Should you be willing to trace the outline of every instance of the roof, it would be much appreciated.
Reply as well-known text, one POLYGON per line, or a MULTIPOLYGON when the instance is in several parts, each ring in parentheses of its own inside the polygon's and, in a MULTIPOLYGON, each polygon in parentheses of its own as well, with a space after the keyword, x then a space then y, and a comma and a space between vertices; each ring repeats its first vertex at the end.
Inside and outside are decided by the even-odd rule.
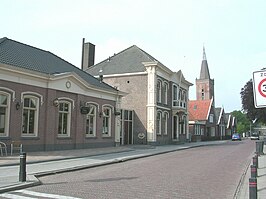
POLYGON ((210 75, 207 61, 205 50, 204 46, 203 48, 203 58, 201 66, 200 77, 199 79, 210 79, 210 75))
POLYGON ((218 124, 220 121, 220 117, 221 119, 223 109, 220 107, 216 108, 215 109, 215 117, 218 124))
POLYGON ((113 90, 115 91, 116 89, 100 81, 94 77, 71 64, 63 59, 48 51, 43 50, 29 45, 18 42, 5 37, 0 39, 0 63, 9 65, 14 66, 25 69, 40 72, 46 74, 51 74, 51 75, 69 72, 73 72, 75 73, 89 84, 103 89, 113 90))
POLYGON ((190 100, 188 103, 189 121, 199 121, 208 120, 209 112, 210 109, 212 105, 212 100, 190 100))
POLYGON ((146 52, 135 45, 132 46, 116 54, 93 66, 89 67, 86 71, 92 75, 95 76, 99 75, 99 71, 102 70, 102 75, 119 74, 129 73, 140 72, 145 72, 146 70, 142 62, 152 62, 156 61, 162 65, 164 65, 159 62, 152 56, 147 53, 146 52))

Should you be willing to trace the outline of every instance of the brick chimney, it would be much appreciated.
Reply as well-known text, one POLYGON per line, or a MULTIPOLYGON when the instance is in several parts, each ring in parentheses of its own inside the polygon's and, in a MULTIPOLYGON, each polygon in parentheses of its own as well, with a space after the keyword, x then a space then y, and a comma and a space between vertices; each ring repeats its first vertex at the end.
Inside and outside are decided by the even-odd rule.
POLYGON ((83 38, 82 43, 82 56, 81 65, 81 69, 84 70, 88 69, 90 66, 94 65, 95 51, 95 45, 91 43, 87 42, 86 44, 85 42, 85 38, 83 38))

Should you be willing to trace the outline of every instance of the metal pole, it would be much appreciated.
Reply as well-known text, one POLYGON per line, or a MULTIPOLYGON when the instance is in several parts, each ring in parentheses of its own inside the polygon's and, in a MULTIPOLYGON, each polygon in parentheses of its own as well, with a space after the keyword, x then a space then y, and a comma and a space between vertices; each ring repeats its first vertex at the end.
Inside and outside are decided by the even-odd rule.
POLYGON ((257 167, 255 168, 259 168, 258 161, 258 155, 256 153, 255 156, 253 158, 253 165, 257 167))
POLYGON ((20 166, 19 177, 19 181, 21 182, 25 182, 26 180, 26 154, 25 152, 21 152, 20 155, 20 166))
POLYGON ((251 165, 250 167, 251 173, 251 178, 257 178, 257 167, 255 165, 251 165))
POLYGON ((249 199, 257 199, 257 178, 249 178, 249 199))

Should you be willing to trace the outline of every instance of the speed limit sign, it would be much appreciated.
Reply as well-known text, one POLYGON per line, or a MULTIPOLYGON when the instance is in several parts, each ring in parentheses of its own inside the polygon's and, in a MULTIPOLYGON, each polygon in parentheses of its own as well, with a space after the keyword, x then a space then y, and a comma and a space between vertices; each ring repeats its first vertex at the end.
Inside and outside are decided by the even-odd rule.
POLYGON ((254 104, 256 108, 262 108, 266 107, 266 71, 255 71, 257 72, 253 72, 253 82, 254 100, 254 104))

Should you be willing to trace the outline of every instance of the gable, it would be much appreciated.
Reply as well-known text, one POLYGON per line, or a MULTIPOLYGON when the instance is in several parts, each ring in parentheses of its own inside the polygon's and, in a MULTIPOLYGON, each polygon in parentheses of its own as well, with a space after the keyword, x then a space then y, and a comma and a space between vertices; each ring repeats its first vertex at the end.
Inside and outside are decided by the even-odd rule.
POLYGON ((209 116, 209 113, 213 113, 214 112, 210 110, 212 104, 212 100, 191 100, 188 102, 189 116, 189 120, 192 121, 207 121, 209 116))
POLYGON ((156 61, 156 59, 135 45, 132 46, 118 53, 95 65, 88 68, 86 71, 87 72, 94 76, 95 76, 99 75, 99 71, 102 70, 102 74, 104 75, 119 74, 130 73, 145 72, 146 70, 145 65, 144 67, 143 62, 152 62, 156 61))

